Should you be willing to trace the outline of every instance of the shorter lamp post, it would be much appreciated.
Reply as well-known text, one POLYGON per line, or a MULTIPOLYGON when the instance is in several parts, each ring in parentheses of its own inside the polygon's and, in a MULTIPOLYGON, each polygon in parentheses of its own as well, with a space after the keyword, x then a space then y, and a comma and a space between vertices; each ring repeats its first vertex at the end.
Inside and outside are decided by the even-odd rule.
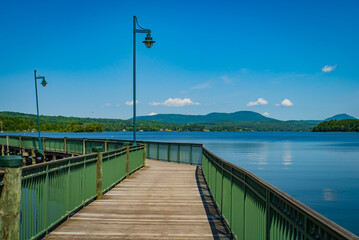
POLYGON ((136 33, 146 33, 147 35, 145 39, 146 40, 142 42, 146 45, 147 48, 151 48, 154 42, 151 36, 151 30, 142 28, 138 23, 137 18, 136 16, 133 16, 133 145, 136 145, 136 33), (139 29, 136 29, 138 25, 139 29))
POLYGON ((38 150, 40 154, 44 156, 44 152, 42 146, 41 138, 40 127, 39 111, 38 100, 37 82, 37 79, 42 79, 41 85, 44 87, 48 84, 47 83, 44 76, 37 76, 37 70, 34 70, 35 85, 36 99, 37 114, 38 130, 38 136, 39 146, 39 150, 38 150))

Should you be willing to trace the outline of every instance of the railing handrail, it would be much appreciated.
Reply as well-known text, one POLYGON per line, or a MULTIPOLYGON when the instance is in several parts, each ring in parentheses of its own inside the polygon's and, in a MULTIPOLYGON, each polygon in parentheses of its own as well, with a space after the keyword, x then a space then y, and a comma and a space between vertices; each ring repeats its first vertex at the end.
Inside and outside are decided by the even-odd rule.
MULTIPOLYGON (((203 151, 230 167, 254 179, 261 184, 270 191, 271 191, 287 201, 288 203, 292 204, 296 208, 318 222, 322 225, 327 227, 333 232, 344 238, 349 239, 359 239, 359 237, 352 233, 346 229, 335 223, 319 213, 307 206, 298 200, 269 183, 259 177, 251 172, 247 170, 225 160, 215 154, 207 149, 208 148, 203 147, 203 151)), ((232 172, 226 171, 233 176, 235 176, 232 172)))
MULTIPOLYGON (((69 140, 80 141, 84 141, 82 140, 86 139, 86 141, 105 141, 113 143, 124 142, 132 142, 132 140, 120 139, 111 139, 91 138, 83 138, 63 137, 47 137, 43 136, 42 139, 47 139, 62 140, 65 138, 69 140)), ((36 140, 39 138, 34 136, 16 135, 0 135, 0 137, 4 137, 9 136, 10 138, 12 137, 16 137, 27 138, 36 140)), ((201 146, 204 144, 198 143, 178 142, 172 142, 172 141, 169 143, 174 144, 190 145, 197 146, 201 146)), ((168 143, 170 142, 162 141, 153 141, 141 140, 136 142, 143 143, 168 143)))
MULTIPOLYGON (((130 174, 144 166, 145 162, 144 155, 145 147, 142 143, 135 146, 120 144, 111 145, 112 150, 93 153, 89 153, 93 147, 99 146, 107 148, 106 140, 100 140, 86 146, 87 154, 80 155, 59 159, 22 167, 22 173, 19 175, 22 187, 17 196, 21 193, 21 204, 20 239, 34 239, 45 236, 48 232, 64 220, 96 198, 100 198, 105 193, 123 179, 129 176, 130 174)), ((77 152, 85 149, 85 145, 75 143, 72 147, 77 152)), ((60 144, 59 147, 54 145, 52 140, 51 149, 57 149, 65 154, 64 144, 60 144)), ((12 141, 19 149, 23 148, 20 141, 12 141)), ((0 180, 0 188, 4 187, 2 179, 0 180)), ((36 144, 27 145, 36 149, 36 144)), ((4 144, 9 146, 9 140, 4 144)), ((67 150, 65 155, 69 156, 67 150)), ((4 145, 3 140, 0 145, 4 145)), ((71 142, 72 138, 67 140, 71 142)))
MULTIPOLYGON (((180 151, 180 145, 187 146, 191 146, 189 151, 192 158, 192 146, 201 147, 202 154, 206 154, 217 161, 222 163, 213 162, 218 165, 218 167, 222 168, 222 172, 225 171, 233 177, 247 185, 254 190, 255 193, 265 201, 267 195, 271 196, 271 194, 275 197, 289 205, 292 208, 302 214, 311 221, 313 220, 317 224, 325 227, 326 229, 334 234, 347 239, 359 239, 359 237, 315 211, 298 200, 262 179, 249 171, 238 166, 223 159, 207 149, 203 144, 195 143, 162 142, 154 141, 139 141, 139 143, 147 144, 149 146, 152 144, 157 145, 156 149, 157 158, 159 155, 159 147, 161 144, 168 145, 167 151, 170 151, 170 145, 178 145, 178 151, 180 151), (246 181, 246 177, 251 179, 262 188, 266 190, 264 194, 254 188, 246 181), (225 166, 234 170, 245 177, 242 180, 232 172, 227 170, 225 166)), ((90 138, 86 138, 86 141, 93 142, 100 142, 117 143, 130 142, 127 140, 103 139, 90 138)), ((24 169, 29 169, 43 166, 47 164, 53 164, 58 163, 61 161, 67 161, 70 159, 75 159, 80 156, 76 156, 70 158, 44 163, 24 167, 24 169)), ((77 141, 83 141, 85 138, 66 138, 70 141, 72 140, 77 141)), ((51 138, 43 137, 46 139, 57 139, 62 140, 65 138, 51 138)), ((130 146, 131 150, 139 146, 130 146)), ((109 151, 107 153, 118 151, 119 149, 115 150, 109 151)), ((91 157, 93 154, 81 155, 91 157)), ((36 139, 36 137, 27 136, 27 137, 36 139)), ((169 157, 167 161, 172 161, 169 157)), ((180 162, 179 158, 177 162, 180 162)), ((197 164, 201 164, 199 161, 197 164)), ((150 148, 148 150, 149 153, 150 148)))

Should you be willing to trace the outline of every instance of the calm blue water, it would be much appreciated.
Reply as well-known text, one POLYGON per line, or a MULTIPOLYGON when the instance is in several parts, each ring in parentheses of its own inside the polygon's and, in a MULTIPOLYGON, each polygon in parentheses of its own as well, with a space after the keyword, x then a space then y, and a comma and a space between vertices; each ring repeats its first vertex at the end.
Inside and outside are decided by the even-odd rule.
MULTIPOLYGON (((248 170, 254 173, 275 186, 284 191, 328 218, 359 236, 359 133, 322 133, 300 132, 138 132, 137 140, 203 143, 210 150, 222 158, 248 170)), ((43 136, 54 137, 104 138, 111 139, 132 139, 132 132, 107 132, 103 133, 44 133, 43 136)), ((36 133, 26 135, 36 136, 36 133)))

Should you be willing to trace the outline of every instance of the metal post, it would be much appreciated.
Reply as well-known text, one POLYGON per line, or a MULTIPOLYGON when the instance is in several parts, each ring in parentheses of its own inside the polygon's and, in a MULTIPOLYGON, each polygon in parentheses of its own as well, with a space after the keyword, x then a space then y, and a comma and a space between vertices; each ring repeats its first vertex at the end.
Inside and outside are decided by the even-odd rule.
POLYGON ((9 155, 9 137, 7 134, 6 138, 7 150, 7 155, 9 155))
POLYGON ((37 70, 34 70, 35 85, 36 99, 37 114, 38 130, 38 137, 39 147, 39 151, 42 155, 43 150, 42 149, 41 137, 40 128, 39 109, 38 102, 38 98, 37 81, 37 70))
POLYGON ((68 160, 67 171, 66 169, 67 173, 65 180, 65 187, 66 185, 65 193, 66 191, 65 197, 66 195, 65 204, 65 208, 67 219, 70 215, 70 200, 71 196, 70 191, 70 177, 71 173, 70 160, 68 160))
POLYGON ((136 16, 133 16, 133 145, 136 145, 136 16))
POLYGON ((126 146, 126 178, 130 177, 129 176, 129 162, 130 148, 129 146, 126 146))
POLYGON ((20 135, 19 138, 19 148, 20 152, 19 152, 20 154, 21 156, 23 151, 22 146, 22 139, 20 135))
POLYGON ((271 219, 270 210, 270 192, 267 188, 266 190, 266 207, 265 211, 266 210, 265 214, 266 218, 266 240, 269 240, 270 238, 270 217, 271 219))
POLYGON ((157 143, 157 160, 160 160, 159 156, 160 152, 160 147, 159 149, 160 143, 157 143))
MULTIPOLYGON (((192 150, 193 150, 192 147, 192 143, 190 146, 190 162, 191 166, 193 163, 192 150)), ((223 171, 222 170, 222 172, 223 172, 223 171)))
POLYGON ((170 150, 170 143, 168 143, 168 162, 171 162, 170 157, 171 159, 170 150))
POLYGON ((85 155, 86 153, 86 138, 84 138, 83 141, 83 149, 81 150, 83 150, 82 154, 85 155))
POLYGON ((144 142, 143 155, 143 167, 147 166, 146 165, 146 145, 144 142))
POLYGON ((43 225, 42 224, 43 229, 46 229, 46 236, 48 233, 48 226, 49 220, 48 222, 49 210, 48 208, 49 204, 49 193, 50 195, 49 188, 49 173, 50 175, 49 169, 49 165, 46 165, 46 170, 45 181, 43 187, 43 209, 44 209, 42 213, 43 225))
POLYGON ((21 189, 21 176, 22 156, 2 156, 0 159, 0 167, 4 168, 5 174, 3 179, 4 181, 4 185, 0 199, 0 239, 8 240, 19 239, 20 223, 20 211, 21 189))

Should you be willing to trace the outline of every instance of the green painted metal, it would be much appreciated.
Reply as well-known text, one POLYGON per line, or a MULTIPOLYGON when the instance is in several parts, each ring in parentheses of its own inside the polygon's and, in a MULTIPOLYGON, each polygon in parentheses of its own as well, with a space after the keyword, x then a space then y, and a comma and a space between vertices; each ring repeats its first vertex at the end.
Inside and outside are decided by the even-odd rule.
POLYGON ((37 70, 34 70, 35 89, 36 96, 36 100, 37 116, 38 132, 38 136, 39 152, 43 154, 43 151, 41 139, 40 123, 39 112, 38 96, 37 83, 37 79, 41 79, 43 80, 41 84, 45 87, 47 83, 44 76, 37 76, 37 70))
POLYGON ((96 147, 102 147, 100 148, 105 149, 105 141, 103 140, 98 140, 86 139, 85 146, 85 150, 86 154, 87 154, 91 153, 93 148, 96 147))
POLYGON ((150 159, 161 160, 170 162, 187 163, 187 164, 200 165, 202 164, 202 144, 183 143, 179 143, 157 142, 146 142, 147 153, 146 157, 150 159))
MULTIPOLYGON (((97 154, 90 154, 79 156, 36 165, 23 167, 22 174, 21 218, 20 227, 20 239, 32 239, 46 235, 49 230, 71 215, 75 211, 83 207, 97 196, 96 191, 96 170, 97 154)), ((111 188, 126 176, 125 167, 125 156, 126 150, 123 148, 103 153, 103 193, 111 188)), ((142 167, 143 161, 143 145, 130 146, 130 173, 142 167)), ((68 139, 68 143, 75 143, 79 151, 78 142, 68 139)))
POLYGON ((11 155, 13 156, 0 156, 0 167, 4 167, 17 168, 22 166, 23 164, 23 160, 21 156, 15 155, 11 155))
POLYGON ((213 197, 224 218, 236 239, 252 240, 253 239, 263 240, 292 239, 359 239, 358 237, 322 216, 316 212, 285 193, 264 181, 253 174, 220 158, 203 147, 202 164, 203 172, 213 197))
POLYGON ((94 146, 96 147, 92 147, 92 152, 104 152, 104 150, 102 146, 94 146))
POLYGON ((2 145, 6 145, 6 136, 5 135, 1 135, 0 138, 0 144, 2 145))
MULTIPOLYGON (((147 158, 182 163, 201 165, 207 182, 213 197, 226 222, 237 239, 359 239, 358 237, 337 225, 291 197, 251 173, 220 158, 206 149, 201 144, 146 142, 147 158)), ((24 168, 22 186, 22 205, 23 213, 21 229, 22 239, 26 239, 30 236, 39 236, 63 219, 67 218, 71 212, 82 207, 96 195, 96 155, 91 154, 52 162, 46 167, 42 164, 24 168), (46 197, 43 192, 48 188, 48 206, 42 203, 46 197)), ((126 177, 126 148, 117 149, 126 144, 118 140, 106 140, 108 149, 113 151, 103 153, 103 191, 106 191, 119 181, 126 177)), ((77 154, 83 153, 83 139, 66 139, 66 147, 63 139, 45 138, 47 151, 62 151, 77 154)), ((143 165, 143 145, 130 146, 129 170, 134 171, 143 165)), ((21 148, 38 149, 36 138, 21 137, 21 148)), ((91 146, 103 146, 105 140, 93 139, 87 139, 84 150, 88 152, 91 146)), ((17 143, 16 137, 12 136, 6 140, 6 136, 0 136, 0 143, 5 146, 17 143)), ((0 178, 0 189, 3 184, 0 178)))
POLYGON ((144 42, 148 48, 150 48, 154 42, 152 39, 151 34, 151 30, 142 28, 138 23, 137 18, 136 16, 133 16, 133 145, 136 145, 136 95, 136 33, 147 33, 147 37, 146 37, 144 42), (137 25, 139 28, 141 29, 137 29, 137 25))

